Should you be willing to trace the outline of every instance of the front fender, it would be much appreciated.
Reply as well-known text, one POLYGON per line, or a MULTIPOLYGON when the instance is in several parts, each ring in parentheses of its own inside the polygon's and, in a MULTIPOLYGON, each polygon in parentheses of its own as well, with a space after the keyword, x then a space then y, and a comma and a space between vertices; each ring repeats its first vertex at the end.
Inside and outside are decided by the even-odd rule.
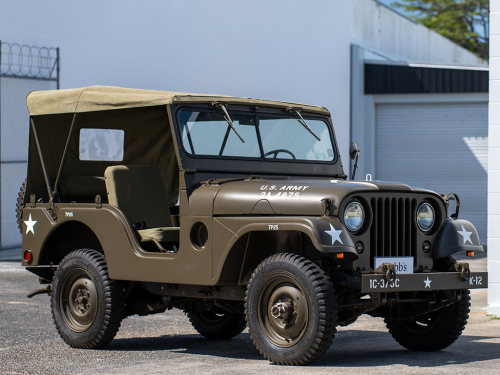
POLYGON ((226 246, 226 250, 230 250, 236 241, 245 234, 250 232, 283 230, 284 231, 299 231, 309 236, 313 244, 318 251, 325 253, 347 252, 357 254, 353 241, 348 231, 342 223, 335 217, 280 217, 274 216, 272 217, 235 217, 227 218, 217 217, 216 220, 233 233, 233 237, 226 246))
POLYGON ((442 258, 460 251, 465 251, 482 252, 484 251, 476 229, 471 223, 465 220, 454 220, 450 218, 447 218, 441 229, 436 243, 437 245, 434 254, 434 259, 442 258))
POLYGON ((335 217, 301 217, 279 216, 245 216, 243 217, 220 217, 214 218, 214 255, 213 259, 214 275, 214 283, 218 283, 223 269, 226 264, 226 260, 230 258, 231 254, 238 253, 239 250, 236 245, 238 240, 248 233, 257 232, 273 232, 277 234, 281 231, 294 231, 303 233, 309 237, 313 245, 319 252, 326 253, 349 253, 355 259, 359 258, 351 237, 344 225, 335 217))

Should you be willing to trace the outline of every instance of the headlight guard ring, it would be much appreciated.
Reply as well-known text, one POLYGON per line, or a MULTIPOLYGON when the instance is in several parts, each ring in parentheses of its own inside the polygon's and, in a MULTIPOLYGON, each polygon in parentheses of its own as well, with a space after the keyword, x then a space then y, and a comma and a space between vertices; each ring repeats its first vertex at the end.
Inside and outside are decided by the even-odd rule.
POLYGON ((356 200, 354 200, 349 203, 346 206, 344 210, 343 220, 346 227, 350 232, 355 233, 359 232, 362 229, 365 222, 366 216, 365 210, 362 203, 356 200), (355 206, 356 204, 359 208, 361 213, 361 222, 357 225, 350 225, 348 221, 347 215, 349 208, 355 206))
POLYGON ((423 201, 418 207, 416 211, 416 222, 418 227, 423 233, 427 233, 431 231, 435 224, 436 220, 436 213, 433 207, 430 203, 423 201), (430 225, 426 226, 421 223, 424 219, 420 218, 419 215, 420 212, 423 207, 428 207, 430 208, 430 212, 432 212, 432 220, 430 225))

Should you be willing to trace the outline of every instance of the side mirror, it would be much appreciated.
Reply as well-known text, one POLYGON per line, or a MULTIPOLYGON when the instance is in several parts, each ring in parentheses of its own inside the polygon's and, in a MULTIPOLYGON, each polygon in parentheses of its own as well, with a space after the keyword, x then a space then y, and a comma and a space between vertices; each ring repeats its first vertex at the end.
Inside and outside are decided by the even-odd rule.
POLYGON ((355 178, 356 171, 357 167, 359 154, 360 150, 359 150, 356 142, 352 142, 350 148, 349 152, 351 160, 355 160, 355 161, 352 173, 351 180, 354 180, 355 178))
POLYGON ((358 155, 360 151, 356 142, 352 142, 350 148, 349 152, 351 160, 355 160, 358 155))

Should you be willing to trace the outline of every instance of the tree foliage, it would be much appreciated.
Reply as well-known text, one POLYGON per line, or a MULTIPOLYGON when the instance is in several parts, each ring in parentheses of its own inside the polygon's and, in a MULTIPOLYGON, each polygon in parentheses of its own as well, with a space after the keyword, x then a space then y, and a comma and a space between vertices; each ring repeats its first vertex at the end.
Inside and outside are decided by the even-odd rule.
POLYGON ((391 5, 398 8, 402 8, 405 12, 409 13, 414 20, 435 31, 459 45, 469 50, 484 59, 488 59, 489 53, 489 0, 402 0, 392 3, 391 5))

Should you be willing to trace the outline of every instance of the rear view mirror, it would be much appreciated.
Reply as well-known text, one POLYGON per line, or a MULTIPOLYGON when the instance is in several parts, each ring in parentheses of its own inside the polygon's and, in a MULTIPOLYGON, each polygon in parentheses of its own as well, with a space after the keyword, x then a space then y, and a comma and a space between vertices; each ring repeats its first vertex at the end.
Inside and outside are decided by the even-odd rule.
POLYGON ((355 160, 360 151, 356 142, 352 142, 350 148, 349 152, 351 160, 355 160))

